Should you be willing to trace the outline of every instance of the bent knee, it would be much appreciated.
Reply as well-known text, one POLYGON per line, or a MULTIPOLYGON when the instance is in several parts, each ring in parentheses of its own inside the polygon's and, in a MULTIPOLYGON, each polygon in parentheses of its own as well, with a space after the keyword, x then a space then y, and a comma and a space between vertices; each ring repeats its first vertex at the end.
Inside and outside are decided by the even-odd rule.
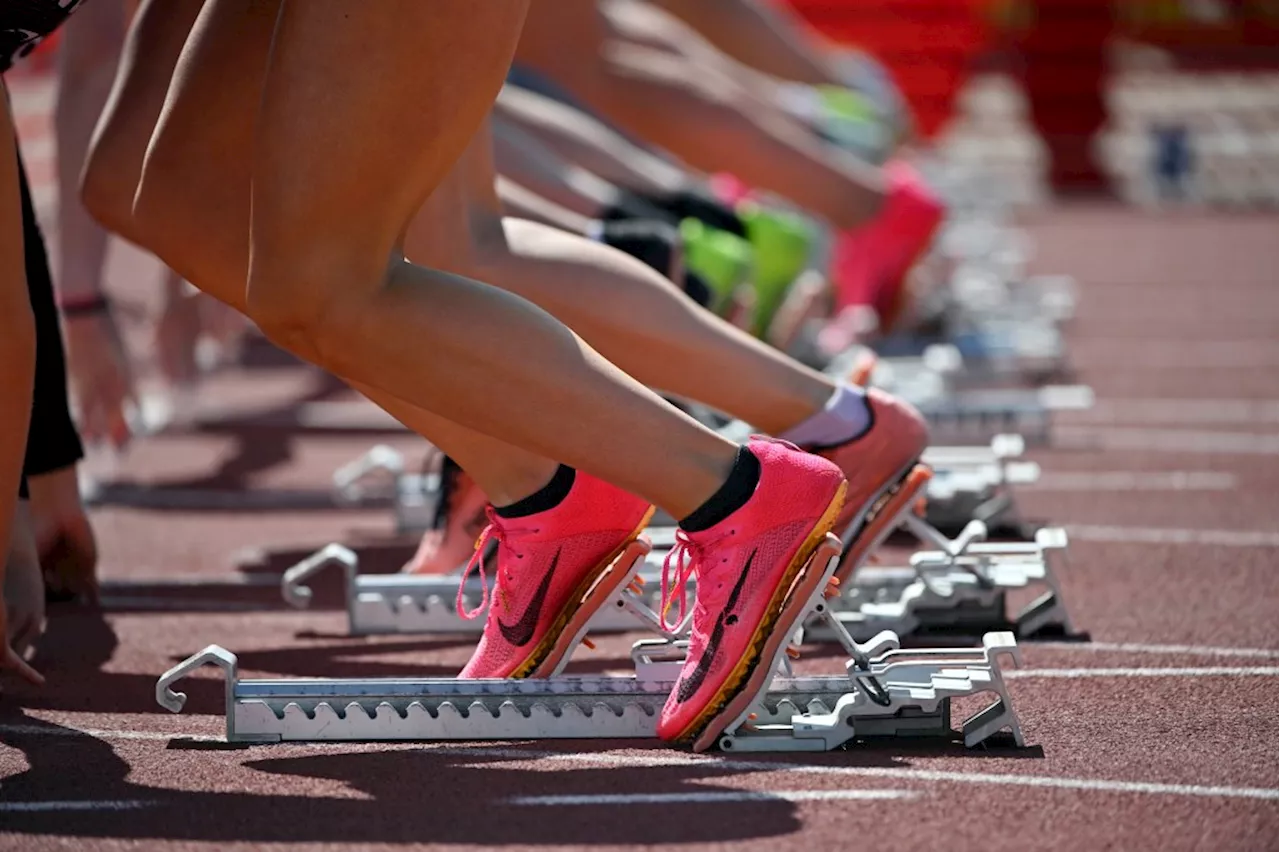
POLYGON ((138 242, 133 214, 133 200, 137 186, 135 170, 123 168, 121 163, 109 155, 95 149, 90 151, 80 178, 79 197, 87 212, 104 228, 134 242, 138 242))
POLYGON ((346 374, 353 345, 363 333, 364 306, 385 284, 388 265, 363 262, 354 259, 340 248, 315 239, 295 248, 255 245, 249 273, 246 303, 248 315, 268 338, 277 345, 313 363, 340 374, 346 374))

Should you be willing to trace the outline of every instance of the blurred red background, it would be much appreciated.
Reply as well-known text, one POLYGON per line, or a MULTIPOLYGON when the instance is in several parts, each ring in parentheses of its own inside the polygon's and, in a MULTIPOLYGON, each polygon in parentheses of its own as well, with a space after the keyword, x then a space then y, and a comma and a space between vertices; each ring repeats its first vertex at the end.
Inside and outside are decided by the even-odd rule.
POLYGON ((1003 70, 1021 81, 1030 99, 1033 122, 1052 155, 1051 180, 1056 190, 1095 189, 1104 183, 1090 153, 1090 141, 1105 120, 1102 86, 1108 70, 1108 49, 1117 39, 1163 48, 1171 53, 1178 68, 1188 70, 1274 70, 1277 66, 1277 4, 1272 0, 938 0, 779 0, 788 3, 832 41, 864 49, 880 58, 891 69, 913 108, 920 134, 933 136, 952 113, 956 95, 967 76, 977 70, 1003 70))

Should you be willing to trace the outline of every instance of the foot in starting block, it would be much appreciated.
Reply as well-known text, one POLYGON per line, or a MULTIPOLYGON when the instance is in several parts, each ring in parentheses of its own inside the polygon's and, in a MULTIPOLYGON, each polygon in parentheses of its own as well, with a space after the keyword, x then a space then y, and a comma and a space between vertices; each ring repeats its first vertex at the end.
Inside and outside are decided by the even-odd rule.
MULTIPOLYGON (((864 639, 888 629, 903 637, 924 629, 975 631, 1011 627, 1020 636, 1073 634, 1057 576, 1066 560, 1067 536, 1063 529, 1048 527, 1038 530, 1033 541, 987 543, 987 528, 981 521, 971 521, 957 537, 949 539, 922 517, 914 501, 927 485, 928 470, 920 465, 894 499, 883 508, 856 548, 850 551, 838 574, 842 595, 831 605, 835 616, 855 639, 864 639), (905 566, 867 565, 870 556, 893 531, 901 529, 910 533, 930 549, 917 552, 905 566), (1040 587, 1043 593, 1010 618, 1006 612, 1006 596, 1011 591, 1040 587)), ((811 638, 833 638, 820 623, 812 626, 811 638)))
MULTIPOLYGON (((187 697, 171 687, 201 665, 214 664, 225 670, 226 737, 233 742, 512 740, 563 739, 647 739, 656 736, 657 718, 676 678, 671 663, 649 663, 630 676, 563 676, 517 680, 468 680, 445 678, 346 680, 302 679, 239 679, 236 655, 211 645, 164 673, 156 684, 157 701, 172 712, 181 712, 187 697)), ((828 599, 837 592, 831 584, 840 556, 839 540, 829 534, 789 598, 754 677, 694 744, 695 750, 812 751, 834 748, 856 738, 950 734, 950 699, 985 692, 995 693, 996 702, 961 725, 966 745, 975 747, 1000 730, 1010 730, 1020 746, 1024 740, 1000 670, 1004 661, 1018 662, 1018 650, 1011 634, 991 634, 980 648, 911 652, 899 650, 897 637, 889 632, 863 647, 843 633, 841 640, 852 656, 843 675, 790 677, 777 674, 799 640, 801 624, 816 618, 831 620, 828 599)))
MULTIPOLYGON (((456 611, 456 602, 462 578, 460 573, 440 575, 410 574, 359 574, 357 554, 337 543, 328 545, 286 571, 281 578, 283 600, 298 609, 309 607, 313 595, 308 581, 333 566, 342 568, 349 632, 353 636, 396 634, 477 634, 483 629, 483 621, 462 619, 456 611)), ((653 627, 655 617, 650 617, 657 604, 656 596, 639 573, 651 546, 644 536, 631 544, 588 594, 594 602, 601 597, 612 599, 597 606, 589 623, 572 625, 577 632, 613 633, 653 627)), ((464 605, 473 607, 479 604, 485 591, 478 578, 470 578, 462 590, 464 605)))

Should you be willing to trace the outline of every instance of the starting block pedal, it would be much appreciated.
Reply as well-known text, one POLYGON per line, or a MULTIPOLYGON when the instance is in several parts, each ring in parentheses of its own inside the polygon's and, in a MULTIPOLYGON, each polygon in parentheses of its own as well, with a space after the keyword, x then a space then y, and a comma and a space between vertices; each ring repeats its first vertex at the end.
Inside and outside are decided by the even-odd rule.
MULTIPOLYGON (((301 679, 240 679, 236 655, 213 644, 162 674, 155 687, 158 704, 175 713, 182 710, 187 697, 171 687, 197 668, 210 663, 224 670, 226 735, 228 742, 508 740, 543 739, 646 739, 655 737, 657 719, 675 680, 672 662, 638 666, 635 674, 624 676, 558 676, 519 680, 403 679, 337 680, 301 679)), ((950 733, 949 711, 951 698, 991 692, 996 702, 961 724, 965 743, 973 747, 1006 728, 1021 746, 1024 738, 1000 669, 1004 662, 1020 663, 1017 645, 1010 633, 986 636, 982 648, 903 652, 895 635, 886 632, 864 647, 833 625, 852 658, 841 676, 780 677, 779 667, 801 636, 800 625, 814 617, 830 619, 827 603, 840 554, 839 539, 829 534, 809 562, 776 624, 756 674, 693 744, 694 750, 811 751, 830 749, 859 738, 950 733)))
POLYGON ((332 476, 334 493, 341 505, 370 507, 390 504, 393 508, 397 535, 418 537, 427 531, 434 521, 442 484, 440 472, 436 470, 410 471, 402 453, 384 443, 374 446, 357 458, 339 468, 332 476))
POLYGON ((964 391, 956 394, 911 400, 929 422, 931 433, 939 443, 967 444, 988 442, 1000 434, 1013 433, 1021 435, 1026 443, 1042 446, 1051 443, 1054 414, 1059 411, 1082 410, 1092 407, 1094 395, 1091 388, 1081 385, 1062 385, 1036 388, 1000 388, 964 391))
POLYGON ((1003 434, 995 436, 988 447, 932 447, 925 451, 921 461, 933 469, 933 478, 929 484, 926 517, 930 524, 942 530, 959 532, 971 520, 981 520, 990 527, 1021 529, 1024 525, 1016 506, 1013 487, 1038 482, 1040 469, 1037 463, 1020 459, 1025 450, 1025 443, 1020 435, 1003 434))
MULTIPOLYGON (((357 555, 348 548, 334 542, 288 569, 282 576, 281 589, 284 600, 296 609, 308 608, 313 594, 306 582, 334 565, 342 569, 349 631, 352 636, 396 634, 479 634, 483 629, 483 619, 466 620, 460 617, 456 609, 461 574, 430 575, 418 574, 359 574, 357 555)), ((642 536, 625 550, 602 581, 613 600, 598 609, 590 624, 590 631, 598 633, 626 632, 650 625, 645 613, 658 605, 654 583, 646 585, 638 573, 651 546, 642 536)), ((461 592, 465 606, 479 606, 484 590, 478 577, 469 579, 461 592)), ((604 593, 599 585, 591 594, 604 593)))
MULTIPOLYGON (((1032 541, 986 542, 987 528, 982 521, 971 521, 956 538, 948 538, 917 512, 909 500, 899 500, 882 512, 879 526, 868 531, 860 548, 868 554, 895 530, 902 529, 930 548, 913 554, 907 566, 864 565, 865 556, 852 563, 858 570, 841 578, 842 596, 831 603, 835 616, 855 639, 865 639, 888 629, 903 637, 922 630, 985 630, 1009 627, 1021 638, 1050 632, 1073 633, 1057 576, 1066 562, 1067 536, 1063 528, 1040 528, 1032 541), (1039 587, 1042 593, 1010 618, 1007 613, 1008 593, 1039 587)), ((813 626, 812 638, 837 639, 819 623, 813 626)))

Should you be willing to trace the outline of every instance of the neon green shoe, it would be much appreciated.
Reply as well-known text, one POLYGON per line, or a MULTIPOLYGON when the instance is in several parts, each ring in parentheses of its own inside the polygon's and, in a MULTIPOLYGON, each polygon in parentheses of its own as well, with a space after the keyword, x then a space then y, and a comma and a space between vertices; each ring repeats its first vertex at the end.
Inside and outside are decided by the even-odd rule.
POLYGON ((812 233, 803 218, 789 213, 767 209, 752 202, 743 202, 736 207, 736 212, 746 225, 748 236, 755 255, 754 281, 755 303, 751 326, 752 334, 763 339, 778 310, 783 303, 792 284, 808 266, 812 248, 812 233))
POLYGON ((751 244, 736 235, 709 226, 697 219, 685 218, 680 225, 686 267, 701 276, 714 293, 711 311, 722 315, 731 303, 736 289, 752 280, 754 252, 751 244))

